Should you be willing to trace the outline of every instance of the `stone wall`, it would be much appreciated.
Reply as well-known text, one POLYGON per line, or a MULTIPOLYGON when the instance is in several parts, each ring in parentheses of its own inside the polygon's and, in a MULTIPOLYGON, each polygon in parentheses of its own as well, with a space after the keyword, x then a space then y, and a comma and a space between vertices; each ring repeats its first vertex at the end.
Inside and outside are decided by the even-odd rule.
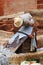
POLYGON ((11 14, 17 12, 23 11, 31 9, 37 9, 35 8, 42 9, 43 9, 43 0, 0 0, 0 15, 4 15, 11 14))
POLYGON ((36 9, 37 7, 37 0, 5 0, 4 5, 4 15, 11 14, 17 12, 25 11, 31 9, 36 9))

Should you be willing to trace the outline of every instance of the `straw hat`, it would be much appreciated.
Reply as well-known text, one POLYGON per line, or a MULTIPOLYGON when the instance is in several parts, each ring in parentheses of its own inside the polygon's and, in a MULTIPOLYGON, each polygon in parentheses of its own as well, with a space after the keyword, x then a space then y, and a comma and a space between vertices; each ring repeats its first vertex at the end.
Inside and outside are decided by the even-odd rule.
POLYGON ((22 26, 23 22, 23 19, 19 16, 18 16, 14 18, 14 25, 15 27, 19 27, 22 26))

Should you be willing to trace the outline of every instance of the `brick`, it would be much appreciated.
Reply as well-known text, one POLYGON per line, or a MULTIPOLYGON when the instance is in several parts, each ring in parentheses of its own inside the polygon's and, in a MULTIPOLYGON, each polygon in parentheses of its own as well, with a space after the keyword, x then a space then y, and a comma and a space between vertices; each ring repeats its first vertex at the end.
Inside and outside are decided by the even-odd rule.
POLYGON ((4 4, 3 0, 0 0, 0 16, 3 15, 3 2, 4 4))
POLYGON ((37 0, 38 5, 39 4, 43 4, 43 0, 37 0))
POLYGON ((43 4, 39 5, 41 4, 37 5, 38 10, 39 9, 43 9, 43 4))

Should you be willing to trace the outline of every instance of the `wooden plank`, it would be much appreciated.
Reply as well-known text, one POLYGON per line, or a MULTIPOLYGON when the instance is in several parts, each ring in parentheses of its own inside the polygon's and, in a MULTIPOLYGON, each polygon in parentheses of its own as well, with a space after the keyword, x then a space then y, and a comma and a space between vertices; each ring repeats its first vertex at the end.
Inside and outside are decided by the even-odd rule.
MULTIPOLYGON (((33 10, 25 11, 25 13, 29 12, 30 12, 30 15, 31 13, 34 18, 35 16, 39 18, 38 20, 41 19, 39 20, 43 20, 42 17, 43 19, 43 9, 38 9, 40 10, 37 9, 33 10), (41 17, 41 18, 40 19, 40 17, 41 17)), ((13 18, 16 16, 20 15, 20 13, 18 13, 16 14, 15 14, 4 16, 0 16, 0 20, 13 18)), ((21 13, 21 14, 25 14, 23 13, 21 13)), ((36 19, 37 21, 37 18, 36 19)))
POLYGON ((12 32, 8 32, 1 30, 0 31, 0 45, 3 45, 3 47, 7 47, 6 46, 9 40, 14 33, 12 32))

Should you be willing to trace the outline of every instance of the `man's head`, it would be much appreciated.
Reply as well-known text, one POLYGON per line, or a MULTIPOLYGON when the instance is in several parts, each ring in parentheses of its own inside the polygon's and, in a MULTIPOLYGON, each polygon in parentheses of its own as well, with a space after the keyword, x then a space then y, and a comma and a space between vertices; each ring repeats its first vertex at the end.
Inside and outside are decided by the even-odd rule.
POLYGON ((31 15, 30 13, 27 13, 20 15, 14 18, 14 23, 15 27, 19 27, 23 25, 22 24, 26 26, 33 26, 35 22, 35 21, 31 15))
POLYGON ((18 16, 14 18, 14 25, 15 27, 19 27, 22 26, 23 22, 22 18, 18 16))

